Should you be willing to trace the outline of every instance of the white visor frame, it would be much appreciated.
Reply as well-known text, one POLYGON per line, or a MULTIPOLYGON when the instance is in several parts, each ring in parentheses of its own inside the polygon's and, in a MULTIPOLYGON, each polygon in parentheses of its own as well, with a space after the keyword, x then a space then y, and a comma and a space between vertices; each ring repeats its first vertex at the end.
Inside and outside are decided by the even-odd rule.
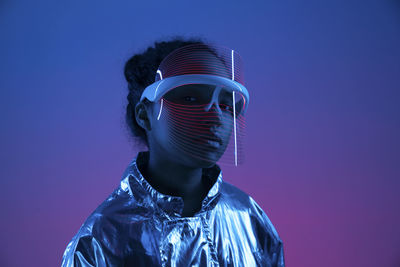
POLYGON ((241 93, 245 99, 243 114, 246 112, 249 102, 249 95, 248 91, 245 86, 240 83, 230 79, 223 77, 214 75, 200 74, 184 74, 186 75, 181 75, 169 77, 160 80, 146 87, 141 96, 140 101, 143 101, 145 97, 152 102, 156 102, 160 100, 167 92, 179 86, 190 84, 205 84, 218 86, 222 86, 227 89, 241 93))

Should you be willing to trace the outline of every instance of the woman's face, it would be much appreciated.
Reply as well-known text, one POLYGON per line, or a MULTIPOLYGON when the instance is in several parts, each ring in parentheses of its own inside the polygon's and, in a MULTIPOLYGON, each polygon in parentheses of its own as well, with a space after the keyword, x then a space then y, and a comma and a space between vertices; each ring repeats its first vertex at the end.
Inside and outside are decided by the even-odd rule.
POLYGON ((203 84, 187 84, 173 89, 165 94, 160 102, 154 103, 151 121, 152 121, 152 129, 148 134, 152 135, 153 144, 158 146, 169 160, 173 160, 185 165, 193 167, 210 167, 218 161, 225 151, 230 139, 233 129, 233 109, 232 92, 223 89, 215 90, 216 86, 203 84))

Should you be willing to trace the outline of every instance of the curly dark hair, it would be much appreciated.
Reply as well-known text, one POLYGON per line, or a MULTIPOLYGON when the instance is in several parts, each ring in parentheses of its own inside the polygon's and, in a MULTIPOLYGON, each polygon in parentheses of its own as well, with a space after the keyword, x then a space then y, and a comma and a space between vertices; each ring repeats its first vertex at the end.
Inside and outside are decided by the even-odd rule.
MULTIPOLYGON (((146 132, 142 127, 137 124, 135 116, 135 106, 140 100, 141 95, 145 88, 154 82, 157 69, 163 59, 174 50, 181 47, 192 44, 205 44, 206 41, 198 37, 194 37, 187 39, 179 36, 171 38, 171 40, 155 41, 153 46, 148 47, 143 53, 135 54, 125 63, 124 72, 125 77, 128 84, 128 88, 129 92, 127 98, 128 102, 125 119, 133 138, 140 144, 144 144, 149 148, 146 132)), ((149 104, 147 100, 145 104, 149 104)))

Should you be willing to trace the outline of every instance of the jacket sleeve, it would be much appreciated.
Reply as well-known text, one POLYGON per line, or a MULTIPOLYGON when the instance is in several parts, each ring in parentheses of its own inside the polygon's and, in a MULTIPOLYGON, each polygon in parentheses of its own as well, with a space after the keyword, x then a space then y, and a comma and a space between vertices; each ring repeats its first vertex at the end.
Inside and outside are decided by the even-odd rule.
POLYGON ((251 202, 253 207, 253 214, 252 218, 255 230, 260 247, 259 251, 257 252, 259 260, 262 266, 281 267, 285 266, 284 258, 284 254, 283 243, 278 234, 275 228, 270 220, 266 214, 256 202, 250 197, 251 202))
POLYGON ((62 261, 62 267, 89 267, 106 266, 110 266, 106 258, 105 254, 101 245, 95 237, 87 235, 89 236, 82 236, 74 238, 68 245, 64 253, 62 261))

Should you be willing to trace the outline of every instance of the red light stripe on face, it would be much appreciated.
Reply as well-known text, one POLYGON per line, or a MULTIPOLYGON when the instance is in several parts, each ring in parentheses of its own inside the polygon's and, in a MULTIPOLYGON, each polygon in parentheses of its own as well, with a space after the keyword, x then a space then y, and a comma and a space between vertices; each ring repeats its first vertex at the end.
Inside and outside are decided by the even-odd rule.
MULTIPOLYGON (((216 124, 223 124, 231 126, 233 125, 233 120, 232 120, 225 122, 223 121, 219 123, 220 122, 210 121, 200 121, 202 122, 195 121, 191 121, 183 119, 179 119, 173 118, 168 116, 167 121, 171 122, 177 125, 183 126, 192 127, 195 129, 202 130, 209 130, 211 127, 212 126, 216 124)), ((242 128, 246 127, 244 123, 239 126, 242 128)))
MULTIPOLYGON (((200 128, 202 127, 196 127, 196 125, 192 125, 184 123, 177 123, 172 119, 167 122, 171 122, 170 126, 171 125, 180 130, 184 133, 187 132, 190 134, 194 135, 203 134, 207 134, 211 136, 213 135, 213 132, 211 132, 210 127, 206 127, 200 128)), ((219 133, 223 135, 231 131, 232 130, 220 130, 220 132, 219 133)))

